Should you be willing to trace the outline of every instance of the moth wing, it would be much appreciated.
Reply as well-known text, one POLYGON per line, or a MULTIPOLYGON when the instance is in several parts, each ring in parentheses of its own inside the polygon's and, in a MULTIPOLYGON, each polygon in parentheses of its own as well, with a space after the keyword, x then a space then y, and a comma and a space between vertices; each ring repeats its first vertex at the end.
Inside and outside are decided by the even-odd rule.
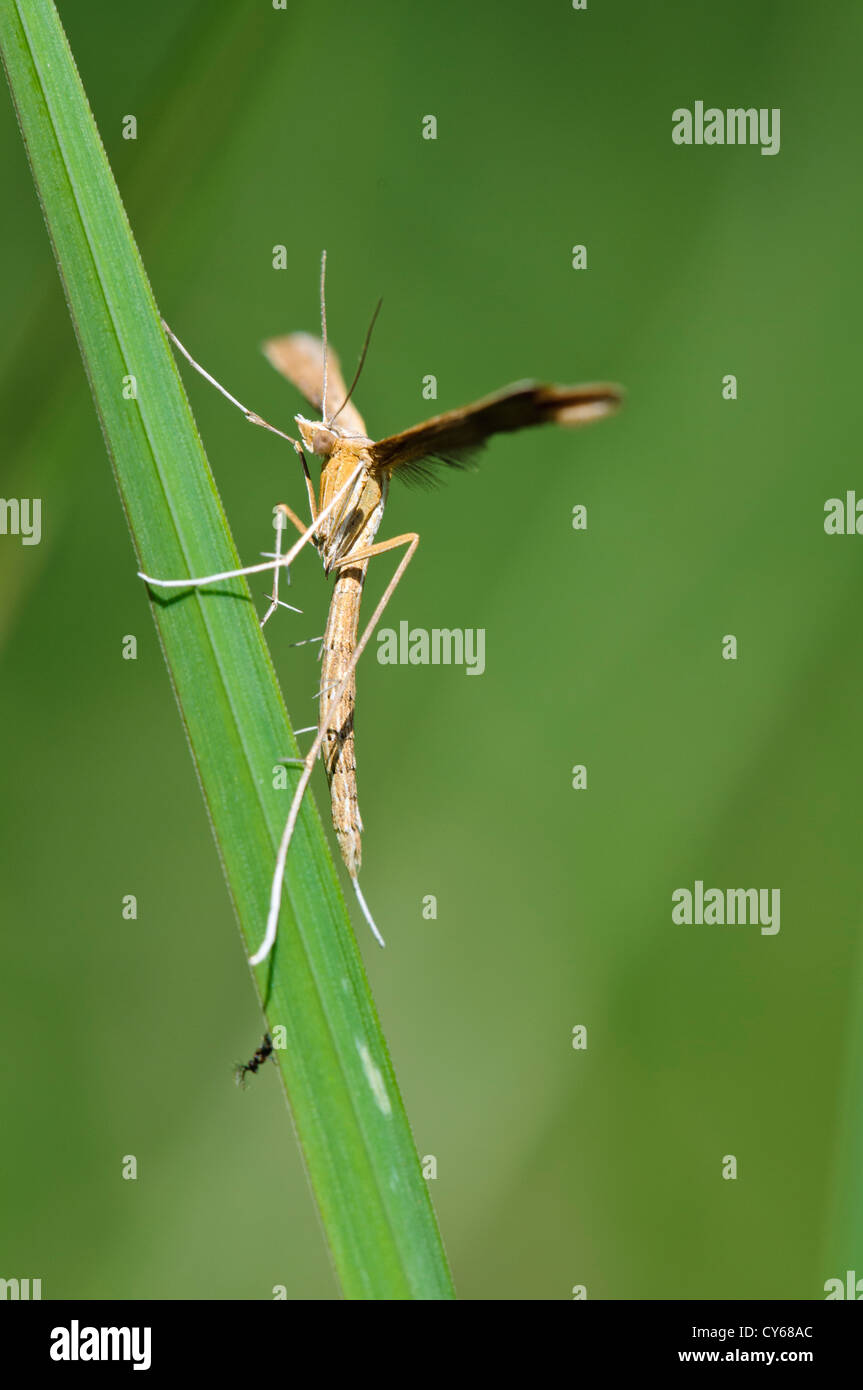
MULTIPOLYGON (((262 350, 273 367, 296 387, 313 407, 322 415, 323 411, 323 344, 321 339, 305 332, 297 332, 264 341, 262 350)), ((338 357, 333 348, 329 346, 327 354, 327 409, 331 418, 334 411, 338 412, 337 426, 346 433, 366 436, 366 428, 362 417, 351 402, 339 410, 347 392, 338 357)))
POLYGON ((440 415, 374 444, 371 450, 372 461, 380 469, 413 480, 430 483, 435 480, 434 468, 436 464, 463 469, 492 435, 547 423, 555 423, 570 427, 585 424, 613 413, 621 405, 623 391, 616 385, 604 383, 566 387, 522 381, 469 405, 440 415))

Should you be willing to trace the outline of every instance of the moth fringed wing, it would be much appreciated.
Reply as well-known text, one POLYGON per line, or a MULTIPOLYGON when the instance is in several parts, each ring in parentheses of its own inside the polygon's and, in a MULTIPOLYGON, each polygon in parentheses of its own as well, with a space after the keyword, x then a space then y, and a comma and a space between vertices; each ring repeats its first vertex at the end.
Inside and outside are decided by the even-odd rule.
POLYGON ((392 474, 423 481, 433 481, 432 469, 436 463, 462 469, 486 444, 493 435, 550 423, 571 427, 586 424, 612 414, 622 403, 621 387, 607 383, 563 387, 526 381, 514 384, 473 404, 446 412, 374 444, 370 452, 373 465, 392 474))

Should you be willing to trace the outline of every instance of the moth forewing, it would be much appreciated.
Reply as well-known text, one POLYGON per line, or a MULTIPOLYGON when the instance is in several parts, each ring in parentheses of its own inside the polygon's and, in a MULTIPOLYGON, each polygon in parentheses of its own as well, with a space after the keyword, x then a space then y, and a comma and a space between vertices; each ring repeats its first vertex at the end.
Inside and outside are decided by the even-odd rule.
POLYGON ((473 453, 482 448, 492 435, 549 423, 573 426, 584 424, 612 413, 621 404, 622 392, 618 386, 608 383, 566 387, 521 382, 471 404, 442 414, 374 444, 371 453, 374 464, 384 469, 395 470, 426 461, 437 462, 458 467, 473 453))
MULTIPOLYGON (((296 332, 264 341, 261 349, 273 367, 296 387, 309 403, 319 412, 323 412, 323 369, 324 353, 322 340, 304 332, 296 332)), ((338 356, 332 348, 327 346, 327 400, 337 413, 339 430, 346 436, 366 436, 365 424, 353 403, 343 405, 347 392, 338 356)))
POLYGON ((576 427, 604 418, 618 409, 622 402, 622 396, 618 387, 610 386, 591 388, 591 395, 582 399, 569 398, 561 401, 553 417, 553 422, 566 427, 576 427))

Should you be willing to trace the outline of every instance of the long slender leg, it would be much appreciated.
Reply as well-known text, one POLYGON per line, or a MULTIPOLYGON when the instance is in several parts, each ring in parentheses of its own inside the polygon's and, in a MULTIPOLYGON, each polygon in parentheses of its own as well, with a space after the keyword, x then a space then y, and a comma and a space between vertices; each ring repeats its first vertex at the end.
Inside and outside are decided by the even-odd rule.
POLYGON ((286 503, 279 503, 273 511, 278 511, 281 515, 289 520, 302 535, 306 530, 305 524, 293 510, 286 503))
POLYGON ((338 490, 328 504, 321 510, 291 549, 277 560, 268 560, 263 563, 205 576, 176 579, 159 579, 138 571, 139 577, 149 584, 164 588, 192 588, 250 574, 259 573, 290 565, 308 541, 312 539, 320 523, 347 495, 366 465, 361 461, 342 487, 338 490))
MULTIPOLYGON (((303 763, 303 770, 296 788, 280 843, 271 890, 269 910, 264 938, 257 952, 250 959, 251 965, 258 965, 266 959, 276 939, 287 856, 303 796, 308 785, 321 745, 326 734, 326 725, 322 722, 315 739, 303 763)), ((383 553, 400 545, 407 545, 407 549, 376 607, 353 652, 340 684, 333 697, 333 705, 338 701, 381 617, 417 548, 420 539, 417 533, 408 533, 347 556, 340 564, 342 568, 383 553)), ((356 878, 351 878, 362 910, 380 944, 384 944, 361 893, 356 878)))
POLYGON ((316 509, 314 489, 303 450, 299 441, 271 424, 255 412, 249 410, 196 361, 170 328, 163 318, 162 325, 166 334, 194 369, 230 402, 241 411, 249 422, 264 428, 289 442, 301 460, 312 515, 314 519, 316 509))
MULTIPOLYGON (((262 629, 269 619, 277 610, 280 603, 279 596, 279 584, 281 573, 281 566, 277 565, 273 572, 273 588, 270 596, 270 606, 259 623, 262 629)), ((276 542, 275 551, 271 558, 278 562, 281 558, 281 551, 282 536, 285 524, 285 515, 280 509, 276 511, 276 542)))
MULTIPOLYGON (((281 558, 281 542, 286 518, 290 519, 302 536, 306 528, 298 517, 286 503, 276 505, 276 549, 271 558, 278 562, 281 558)), ((262 629, 281 603, 279 596, 279 583, 282 567, 278 564, 273 573, 274 578, 273 591, 270 596, 270 606, 260 623, 262 629)))
POLYGON ((296 439, 272 425, 259 415, 245 406, 223 386, 202 366, 192 356, 163 319, 162 325, 167 335, 194 369, 213 386, 230 402, 241 411, 249 422, 260 426, 288 441, 301 454, 301 446, 296 439))

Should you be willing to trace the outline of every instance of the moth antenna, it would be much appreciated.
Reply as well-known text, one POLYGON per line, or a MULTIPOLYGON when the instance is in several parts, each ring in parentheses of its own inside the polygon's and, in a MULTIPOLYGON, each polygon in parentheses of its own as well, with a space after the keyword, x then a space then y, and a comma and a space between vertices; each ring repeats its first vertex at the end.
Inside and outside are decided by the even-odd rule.
POLYGON ((361 910, 376 939, 381 947, 385 947, 385 942, 375 923, 365 899, 359 886, 357 876, 351 875, 351 881, 361 910))
POLYGON ((328 425, 332 425, 348 403, 359 380, 367 354, 373 329, 382 305, 382 297, 376 306, 366 333, 356 372, 350 387, 340 407, 331 418, 327 421, 328 425))
POLYGON ((326 422, 327 416, 326 404, 327 396, 327 374, 328 342, 326 312, 325 281, 327 250, 322 251, 320 283, 320 295, 323 353, 322 405, 322 417, 326 422))

